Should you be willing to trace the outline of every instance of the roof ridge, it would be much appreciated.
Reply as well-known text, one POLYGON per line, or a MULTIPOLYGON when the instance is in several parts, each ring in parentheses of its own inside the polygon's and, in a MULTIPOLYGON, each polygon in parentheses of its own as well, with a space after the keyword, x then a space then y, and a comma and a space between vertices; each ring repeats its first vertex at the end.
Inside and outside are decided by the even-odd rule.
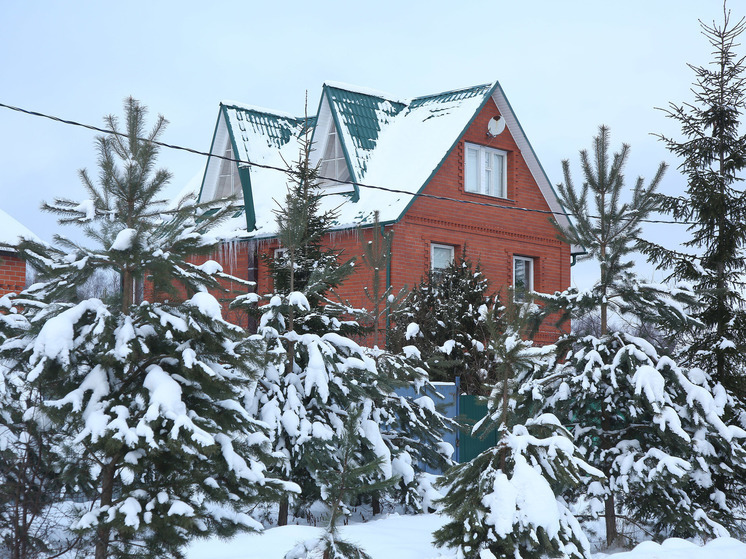
MULTIPOLYGON (((289 113, 282 111, 252 105, 229 100, 220 101, 220 105, 229 108, 265 115, 282 118, 295 121, 301 121, 305 119, 305 117, 297 117, 289 113)), ((310 115, 309 118, 313 118, 310 115)))
POLYGON ((406 99, 402 99, 392 94, 364 86, 360 86, 328 80, 324 82, 322 87, 326 87, 376 98, 404 105, 408 105, 410 100, 406 99))
POLYGON ((411 102, 423 101, 427 99, 462 93, 483 89, 491 89, 498 82, 492 82, 471 86, 463 87, 425 95, 412 98, 411 102))

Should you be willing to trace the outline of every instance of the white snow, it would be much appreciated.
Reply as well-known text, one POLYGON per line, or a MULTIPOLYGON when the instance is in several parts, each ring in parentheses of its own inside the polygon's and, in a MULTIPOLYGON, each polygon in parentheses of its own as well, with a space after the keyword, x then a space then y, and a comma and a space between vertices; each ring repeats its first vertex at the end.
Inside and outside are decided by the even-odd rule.
POLYGON ((223 272, 223 267, 219 263, 214 260, 209 260, 196 267, 204 272, 209 275, 214 275, 217 273, 223 272))
POLYGON ((420 334, 420 329, 418 324, 415 323, 411 323, 407 325, 405 336, 405 339, 409 340, 416 337, 420 334))
POLYGON ((215 297, 207 292, 198 292, 186 303, 189 305, 195 307, 203 314, 214 320, 222 320, 221 308, 220 304, 215 297))
POLYGON ((1 209, 0 210, 0 247, 4 250, 12 249, 20 242, 21 238, 24 238, 36 241, 41 241, 36 235, 27 228, 1 209))
POLYGON ((129 250, 132 246, 137 234, 137 230, 130 228, 125 228, 118 233, 116 238, 113 244, 111 245, 110 250, 123 251, 129 250))
MULTIPOLYGON (((455 555, 449 549, 433 547, 432 532, 445 524, 448 517, 431 514, 412 516, 392 515, 361 524, 351 524, 340 528, 342 538, 357 543, 374 559, 454 559, 455 555)), ((186 559, 283 559, 285 554, 299 542, 320 537, 324 528, 308 526, 290 525, 266 530, 263 534, 244 534, 227 541, 216 537, 193 542, 186 550, 186 559)), ((659 545, 653 542, 644 542, 631 551, 611 554, 600 553, 594 554, 594 559, 743 559, 746 555, 746 544, 731 538, 722 537, 701 546, 679 539, 669 539, 659 545)))

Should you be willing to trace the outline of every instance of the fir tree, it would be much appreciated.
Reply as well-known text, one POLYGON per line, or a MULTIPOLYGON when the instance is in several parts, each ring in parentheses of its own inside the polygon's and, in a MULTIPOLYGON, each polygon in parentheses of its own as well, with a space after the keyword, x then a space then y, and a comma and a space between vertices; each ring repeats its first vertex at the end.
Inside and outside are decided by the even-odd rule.
POLYGON ((690 321, 683 309, 692 299, 691 292, 642 283, 631 271, 632 262, 626 259, 638 240, 641 223, 655 207, 655 188, 665 167, 661 166, 648 187, 638 178, 630 202, 623 203, 623 170, 628 151, 626 146, 609 161, 607 128, 602 127, 595 141, 593 161, 585 151, 580 153, 585 183, 579 193, 571 180, 568 162, 564 162, 565 182, 558 187, 563 203, 576 218, 576 228, 559 230, 568 241, 585 247, 589 256, 599 261, 599 281, 589 293, 579 294, 574 290, 546 299, 548 311, 562 305, 575 318, 598 312, 600 316, 600 335, 560 340, 558 354, 564 358, 522 390, 538 404, 538 412, 552 412, 566 425, 570 426, 587 461, 604 472, 606 481, 592 485, 588 491, 602 501, 608 546, 618 541, 617 515, 627 513, 631 521, 652 527, 657 538, 669 534, 709 537, 722 533, 721 523, 734 526, 731 506, 739 501, 737 496, 724 497, 718 475, 735 466, 734 473, 741 469, 735 456, 741 456, 740 431, 723 423, 726 404, 703 372, 679 368, 671 359, 662 357, 648 341, 614 330, 610 315, 611 311, 642 324, 655 324, 675 334, 690 321), (588 210, 588 194, 596 201, 592 211, 588 210))
MULTIPOLYGON (((333 213, 320 214, 320 194, 316 181, 316 170, 308 164, 311 140, 307 138, 297 163, 287 171, 291 178, 284 205, 276 211, 278 236, 287 253, 283 260, 274 263, 275 292, 264 298, 252 293, 238 298, 233 305, 259 313, 259 326, 254 341, 263 346, 266 359, 264 374, 257 383, 254 396, 254 412, 270 427, 274 450, 286 458, 278 473, 300 485, 303 493, 293 500, 297 515, 322 497, 322 472, 313 466, 328 458, 330 440, 343 435, 349 410, 357 409, 355 432, 360 432, 354 456, 356 463, 380 462, 380 466, 360 481, 373 487, 398 477, 405 486, 402 499, 411 503, 421 487, 420 463, 443 468, 447 463, 448 450, 440 442, 440 432, 448 426, 427 395, 414 400, 397 396, 394 389, 417 383, 421 389, 428 385, 425 371, 407 363, 408 358, 366 350, 347 336, 360 331, 358 324, 329 295, 329 290, 340 283, 352 269, 351 262, 339 264, 336 253, 324 248, 321 241, 334 217, 333 213)), ((288 502, 279 509, 278 524, 288 523, 288 502)))
POLYGON ((516 387, 545 365, 552 347, 535 348, 525 338, 525 327, 531 306, 517 307, 511 304, 506 313, 497 308, 488 324, 491 335, 489 343, 499 378, 492 387, 488 405, 488 415, 474 427, 473 434, 486 434, 494 430, 499 432, 498 444, 467 463, 460 464, 447 472, 440 484, 448 490, 442 501, 444 511, 452 520, 434 533, 436 545, 455 547, 459 557, 472 558, 522 557, 526 558, 563 557, 589 559, 590 553, 589 544, 579 525, 560 496, 566 490, 579 484, 582 476, 598 478, 603 475, 583 461, 568 432, 552 414, 544 414, 524 420, 516 411, 516 387))
POLYGON ((681 126, 682 139, 660 136, 670 151, 682 159, 679 169, 686 178, 686 196, 657 195, 656 200, 662 211, 671 215, 675 220, 687 223, 691 238, 683 244, 695 252, 690 255, 645 242, 645 251, 653 261, 672 271, 672 278, 692 283, 700 298, 694 315, 702 325, 691 334, 686 352, 686 360, 708 371, 733 394, 742 399, 746 398, 742 355, 746 346, 746 320, 743 291, 746 262, 743 252, 746 242, 746 202, 739 175, 746 167, 746 136, 741 129, 743 111, 746 106, 746 83, 744 58, 736 54, 737 41, 746 27, 744 18, 733 25, 724 3, 724 18, 721 25, 701 23, 702 32, 713 49, 714 58, 709 66, 690 66, 695 73, 694 102, 678 105, 671 103, 666 113, 681 126))
MULTIPOLYGON (((394 232, 384 233, 379 221, 379 212, 375 210, 372 231, 372 239, 366 243, 362 229, 360 233, 360 237, 363 251, 362 260, 371 270, 371 287, 364 286, 365 295, 372 305, 372 310, 366 313, 365 321, 371 325, 372 332, 372 342, 375 347, 385 347, 387 339, 381 340, 381 323, 384 319, 388 323, 390 316, 391 308, 399 305, 406 292, 403 288, 398 296, 393 296, 391 285, 381 290, 381 273, 388 269, 391 258, 391 250, 394 232)), ((390 328, 386 324, 386 339, 390 328)))
POLYGON ((169 213, 158 197, 170 174, 155 168, 157 149, 155 143, 167 122, 160 116, 150 132, 145 132, 145 108, 132 98, 125 100, 125 128, 120 132, 117 117, 106 117, 106 123, 115 134, 98 138, 100 177, 97 185, 84 170, 81 174, 90 199, 81 203, 60 199, 45 207, 62 215, 62 222, 85 223, 87 235, 98 242, 99 248, 90 249, 58 236, 58 248, 24 241, 18 250, 38 270, 41 282, 22 295, 29 326, 24 333, 3 342, 0 353, 8 374, 28 392, 40 394, 40 402, 26 411, 58 435, 51 462, 67 485, 86 501, 71 528, 92 543, 96 559, 120 556, 175 557, 192 536, 229 535, 238 529, 261 530, 261 525, 247 514, 251 506, 273 499, 288 485, 265 476, 265 469, 273 463, 265 430, 244 408, 243 397, 253 378, 255 360, 242 330, 222 320, 219 302, 206 289, 219 289, 220 267, 213 261, 199 267, 185 260, 191 255, 208 253, 215 244, 201 232, 234 210, 229 206, 195 223, 195 211, 206 211, 185 202, 169 213), (75 291, 100 269, 117 271, 122 277, 122 294, 113 305, 92 297, 75 303, 75 291), (138 283, 152 281, 156 293, 166 291, 175 302, 138 301, 138 283), (179 304, 177 286, 194 296, 179 304))
POLYGON ((464 249, 460 257, 439 274, 429 273, 392 313, 394 325, 390 334, 390 346, 396 352, 406 345, 412 345, 418 348, 433 380, 454 382, 456 376, 460 376, 462 393, 479 395, 487 384, 494 382, 490 357, 485 350, 489 336, 486 326, 486 318, 493 301, 488 294, 488 282, 477 265, 475 270, 464 249))
POLYGON ((320 551, 322 559, 370 559, 369 555, 359 547, 343 540, 339 536, 339 521, 350 514, 349 508, 365 493, 379 492, 394 484, 396 480, 389 478, 372 483, 368 481, 377 477, 383 464, 382 458, 361 462, 358 449, 361 443, 361 435, 359 430, 361 410, 351 408, 344 422, 344 429, 325 443, 325 451, 313 454, 308 466, 314 472, 323 501, 328 509, 327 527, 325 533, 320 539, 304 542, 286 554, 286 559, 313 559, 320 551))

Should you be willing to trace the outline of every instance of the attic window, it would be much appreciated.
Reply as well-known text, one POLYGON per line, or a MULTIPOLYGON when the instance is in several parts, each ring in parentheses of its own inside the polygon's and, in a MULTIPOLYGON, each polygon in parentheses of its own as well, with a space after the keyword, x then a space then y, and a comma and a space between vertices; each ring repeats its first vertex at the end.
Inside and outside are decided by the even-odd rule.
MULTIPOLYGON (((240 194, 242 194, 237 164, 229 159, 223 159, 221 162, 217 185, 215 193, 215 199, 223 198, 240 194)), ((235 159, 230 141, 224 155, 226 158, 235 159)))
POLYGON ((506 166, 507 152, 483 146, 466 143, 465 148, 465 191, 494 197, 507 198, 506 177, 506 166))
POLYGON ((346 161, 336 129, 333 125, 328 135, 321 166, 319 172, 321 179, 321 186, 338 186, 341 184, 332 180, 324 180, 324 178, 336 179, 340 181, 344 181, 349 180, 350 176, 346 161))

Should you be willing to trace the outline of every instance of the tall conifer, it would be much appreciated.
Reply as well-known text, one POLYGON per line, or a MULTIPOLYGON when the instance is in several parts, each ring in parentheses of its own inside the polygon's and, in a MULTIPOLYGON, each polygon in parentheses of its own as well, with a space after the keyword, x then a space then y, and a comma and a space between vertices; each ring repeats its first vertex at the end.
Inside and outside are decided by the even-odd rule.
POLYGON ((746 136, 742 128, 742 116, 746 103, 745 58, 736 53, 739 38, 746 27, 746 18, 734 23, 724 3, 723 23, 707 25, 700 22, 703 34, 712 48, 713 59, 708 66, 689 66, 695 72, 694 101, 678 105, 671 103, 665 113, 680 125, 682 138, 660 136, 670 151, 681 159, 680 170, 686 179, 686 195, 667 196, 660 194, 655 197, 660 209, 678 221, 687 223, 691 238, 683 244, 694 253, 686 254, 645 242, 645 250, 653 261, 672 271, 672 277, 693 284, 699 299, 694 315, 702 324, 688 340, 687 359, 709 372, 731 392, 743 400, 746 396, 746 381, 742 357, 746 348, 746 317, 744 305, 744 274, 746 270, 746 195, 740 184, 740 175, 746 167, 746 136))

